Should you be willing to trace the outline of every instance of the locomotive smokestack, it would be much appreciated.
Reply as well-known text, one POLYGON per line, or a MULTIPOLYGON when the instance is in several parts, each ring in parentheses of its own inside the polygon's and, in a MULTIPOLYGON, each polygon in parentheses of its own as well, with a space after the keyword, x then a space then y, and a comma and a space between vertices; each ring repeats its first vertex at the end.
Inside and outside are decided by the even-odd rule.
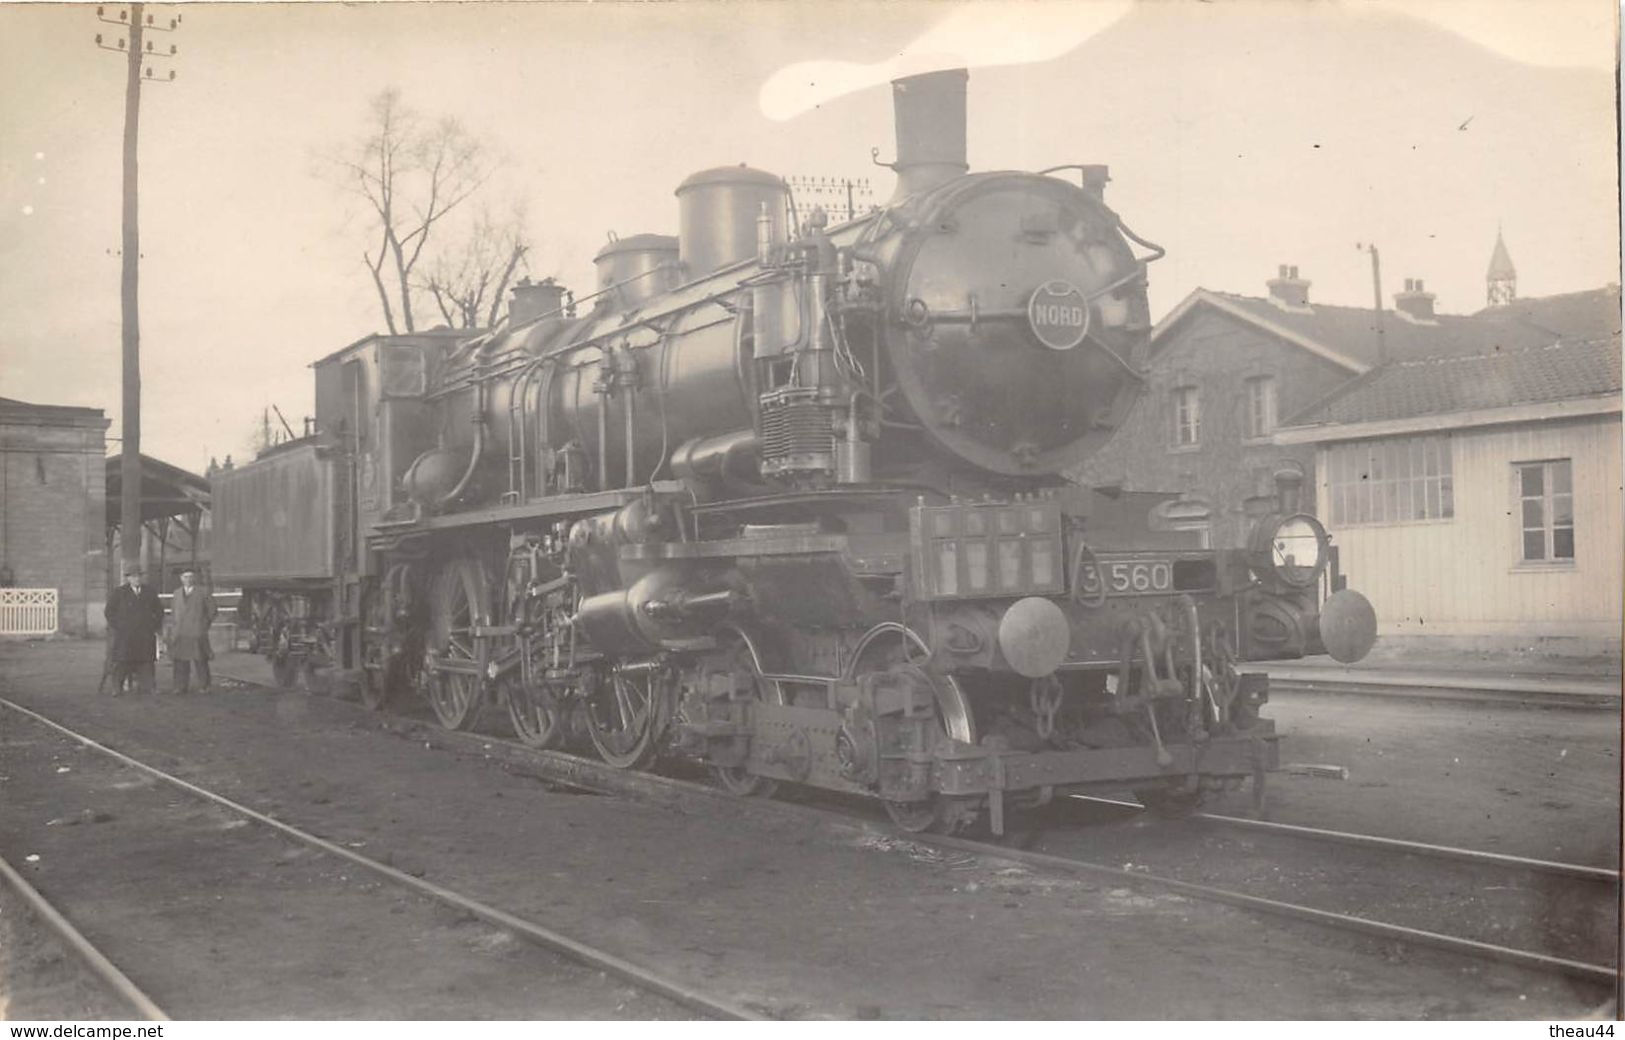
POLYGON ((897 150, 894 168, 899 180, 891 203, 931 189, 969 171, 966 156, 966 98, 968 71, 960 68, 906 77, 893 81, 897 150))

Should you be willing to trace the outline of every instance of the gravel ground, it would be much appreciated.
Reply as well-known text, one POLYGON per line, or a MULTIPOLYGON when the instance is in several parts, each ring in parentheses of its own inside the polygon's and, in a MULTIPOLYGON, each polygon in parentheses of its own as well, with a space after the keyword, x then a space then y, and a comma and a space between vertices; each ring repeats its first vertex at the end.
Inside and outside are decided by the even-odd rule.
MULTIPOLYGON (((96 698, 101 645, 67 642, 0 646, 0 688, 5 695, 197 782, 338 841, 360 842, 381 859, 770 1014, 785 1017, 886 1018, 1569 1018, 1592 1009, 1595 995, 1553 978, 1281 923, 1218 906, 1091 881, 1041 878, 1004 863, 948 856, 896 838, 813 826, 798 817, 776 824, 716 811, 673 813, 620 800, 562 793, 475 756, 432 749, 385 730, 352 704, 246 688, 186 699, 96 698)), ((239 928, 208 941, 249 959, 297 956, 331 970, 345 965, 334 949, 239 928)), ((38 815, 90 808, 67 799, 21 810, 0 779, 0 852, 14 857, 21 826, 44 826, 38 815)), ((331 921, 367 938, 373 926, 362 901, 330 904, 331 921)), ((174 961, 222 956, 197 939, 177 944, 174 961)), ((314 1001, 297 1009, 303 1017, 344 1017, 344 1004, 314 1001)), ((12 775, 17 757, 0 744, 0 778, 12 775)), ((46 892, 69 881, 42 870, 35 881, 46 892)), ((149 868, 129 863, 132 885, 149 868)))
MULTIPOLYGON (((1620 862, 1621 720, 1617 713, 1597 710, 1531 709, 1460 702, 1412 701, 1331 694, 1276 694, 1267 708, 1282 735, 1282 764, 1331 764, 1347 769, 1347 780, 1292 773, 1275 774, 1268 783, 1267 817, 1275 820, 1525 856, 1617 868, 1620 862)), ((1250 796, 1244 792, 1213 804, 1214 811, 1250 813, 1250 796)))
POLYGON ((559 957, 472 916, 381 880, 349 862, 299 843, 168 785, 25 718, 7 718, 4 761, 8 858, 26 848, 20 869, 54 904, 77 916, 76 926, 173 1018, 194 1020, 303 1018, 320 1008, 320 1017, 370 1020, 408 1018, 691 1018, 687 1009, 559 957))

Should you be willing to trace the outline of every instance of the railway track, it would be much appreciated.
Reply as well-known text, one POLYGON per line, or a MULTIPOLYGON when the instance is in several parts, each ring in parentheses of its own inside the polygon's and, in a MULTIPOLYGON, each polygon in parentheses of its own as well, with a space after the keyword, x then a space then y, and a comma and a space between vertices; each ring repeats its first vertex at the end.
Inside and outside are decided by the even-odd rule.
MULTIPOLYGON (((1572 920, 1594 918, 1615 926, 1620 873, 1606 868, 1512 857, 1495 853, 1208 814, 1157 830, 1160 841, 1189 849, 1192 826, 1254 831, 1270 837, 1362 848, 1373 860, 1361 865, 1361 886, 1345 886, 1349 851, 1318 861, 1335 865, 1337 874, 1305 878, 1243 876, 1278 864, 1270 850, 1249 850, 1243 863, 1234 847, 1202 862, 1228 864, 1221 882, 1191 876, 1188 863, 1180 868, 1177 849, 1160 853, 1169 870, 1157 870, 1147 842, 1126 846, 1120 833, 1083 830, 1077 818, 1067 819, 1064 801, 1050 817, 1036 816, 1002 842, 909 834, 906 841, 951 852, 1011 861, 1037 871, 1108 878, 1129 886, 1155 889, 1405 945, 1425 947, 1611 987, 1619 979, 1617 966, 1606 959, 1614 947, 1598 942, 1590 959, 1550 948, 1528 948, 1494 937, 1380 919, 1367 906, 1349 907, 1359 894, 1374 892, 1395 914, 1439 918, 1463 900, 1445 895, 1464 888, 1514 893, 1510 909, 1485 909, 1483 900, 1467 902, 1475 913, 1537 921, 1557 912, 1572 920), (1395 856, 1443 866, 1444 872, 1402 890, 1392 871, 1395 856), (1270 886, 1313 889, 1314 902, 1257 894, 1270 886), (1109 862, 1100 861, 1098 843, 1114 842, 1109 862)), ((671 776, 619 770, 598 761, 556 751, 537 751, 516 741, 479 733, 461 733, 400 719, 400 731, 411 738, 503 761, 511 770, 553 783, 679 809, 726 800, 736 812, 773 819, 801 812, 823 823, 869 832, 896 833, 863 803, 834 805, 815 796, 806 804, 738 798, 711 786, 671 776)), ((1097 803, 1139 813, 1137 805, 1096 799, 1097 803)), ((1545 946, 1562 943, 1559 929, 1545 946)))
MULTIPOLYGON (((1608 985, 1617 982, 1617 930, 1620 877, 1618 870, 1214 814, 1141 826, 1150 815, 1131 803, 1089 798, 1122 814, 1131 826, 1078 827, 1078 799, 1059 803, 1047 817, 1032 821, 1009 856, 1030 865, 1132 879, 1186 895, 1396 941, 1422 945, 1608 985), (1113 865, 1099 862, 1097 845, 1111 841, 1113 865)), ((943 847, 968 848, 955 840, 943 847)))
POLYGON ((122 971, 105 953, 89 940, 4 857, 0 857, 0 881, 22 904, 38 925, 77 960, 87 975, 113 1002, 124 1005, 141 1021, 168 1022, 170 1018, 157 1003, 122 971))
MULTIPOLYGON (((507 932, 584 967, 612 976, 685 1010, 688 1017, 695 1015, 722 1020, 760 1020, 764 1015, 669 978, 655 970, 608 953, 579 938, 566 935, 539 922, 451 890, 370 857, 338 841, 318 836, 117 750, 22 705, 0 697, 0 708, 69 740, 129 770, 181 792, 196 801, 338 861, 358 867, 391 886, 412 893, 507 932)), ((102 954, 74 930, 64 914, 51 907, 21 876, 8 868, 3 872, 13 882, 42 916, 48 915, 53 925, 89 964, 146 1016, 163 1016, 163 1011, 102 954)))
POLYGON ((1271 692, 1283 694, 1342 694, 1402 700, 1447 701, 1546 709, 1597 710, 1619 711, 1622 696, 1616 681, 1569 679, 1547 676, 1456 676, 1428 673, 1383 673, 1353 669, 1343 672, 1327 669, 1278 666, 1268 668, 1271 692))

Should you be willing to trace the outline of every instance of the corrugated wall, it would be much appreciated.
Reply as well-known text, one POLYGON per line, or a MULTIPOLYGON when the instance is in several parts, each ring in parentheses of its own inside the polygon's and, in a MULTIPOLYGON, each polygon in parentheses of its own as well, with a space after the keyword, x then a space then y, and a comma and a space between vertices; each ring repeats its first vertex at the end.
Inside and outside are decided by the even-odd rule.
MULTIPOLYGON (((1375 605, 1381 633, 1400 635, 1575 637, 1619 640, 1622 630, 1622 559, 1621 422, 1618 416, 1454 432, 1450 437, 1456 512, 1450 520, 1349 527, 1332 531, 1351 585, 1365 593, 1375 605), (1573 459, 1576 556, 1573 565, 1521 565, 1519 514, 1513 486, 1513 463, 1562 458, 1573 459)), ((1326 484, 1319 484, 1319 514, 1327 517, 1326 484)), ((1327 473, 1323 449, 1318 472, 1327 473)))

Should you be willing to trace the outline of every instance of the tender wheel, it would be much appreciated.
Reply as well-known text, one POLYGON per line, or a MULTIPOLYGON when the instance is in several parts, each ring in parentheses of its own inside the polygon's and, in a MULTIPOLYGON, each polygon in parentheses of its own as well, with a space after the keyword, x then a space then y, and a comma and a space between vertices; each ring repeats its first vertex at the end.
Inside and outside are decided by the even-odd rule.
POLYGON ((328 684, 324 676, 312 659, 306 657, 297 667, 294 688, 305 695, 326 695, 329 691, 328 684))
POLYGON ((1167 819, 1175 819, 1186 818, 1197 812, 1203 801, 1202 791, 1173 790, 1161 788, 1138 789, 1133 792, 1136 799, 1152 814, 1167 819))
MULTIPOLYGON (((475 559, 454 560, 437 574, 430 592, 427 651, 443 663, 472 667, 477 661, 474 627, 486 613, 487 583, 484 569, 475 559)), ((437 669, 424 675, 424 691, 439 721, 448 729, 461 730, 472 729, 478 718, 483 687, 480 677, 470 671, 437 669)))
POLYGON ((392 659, 387 650, 388 628, 388 598, 382 588, 373 588, 365 594, 363 609, 363 667, 359 690, 361 702, 371 711, 383 711, 392 700, 400 678, 398 662, 392 659))
POLYGON ((300 670, 296 661, 285 653, 273 653, 269 659, 274 680, 278 686, 284 689, 294 689, 298 679, 300 670))
POLYGON ((653 759, 665 712, 663 680, 655 671, 646 670, 630 673, 616 672, 596 682, 587 700, 588 731, 593 744, 605 762, 620 769, 638 769, 653 759))
POLYGON ((558 747, 563 741, 565 730, 562 710, 554 696, 544 696, 544 691, 528 689, 512 679, 504 678, 498 686, 506 702, 511 723, 519 739, 528 746, 543 749, 558 747))

